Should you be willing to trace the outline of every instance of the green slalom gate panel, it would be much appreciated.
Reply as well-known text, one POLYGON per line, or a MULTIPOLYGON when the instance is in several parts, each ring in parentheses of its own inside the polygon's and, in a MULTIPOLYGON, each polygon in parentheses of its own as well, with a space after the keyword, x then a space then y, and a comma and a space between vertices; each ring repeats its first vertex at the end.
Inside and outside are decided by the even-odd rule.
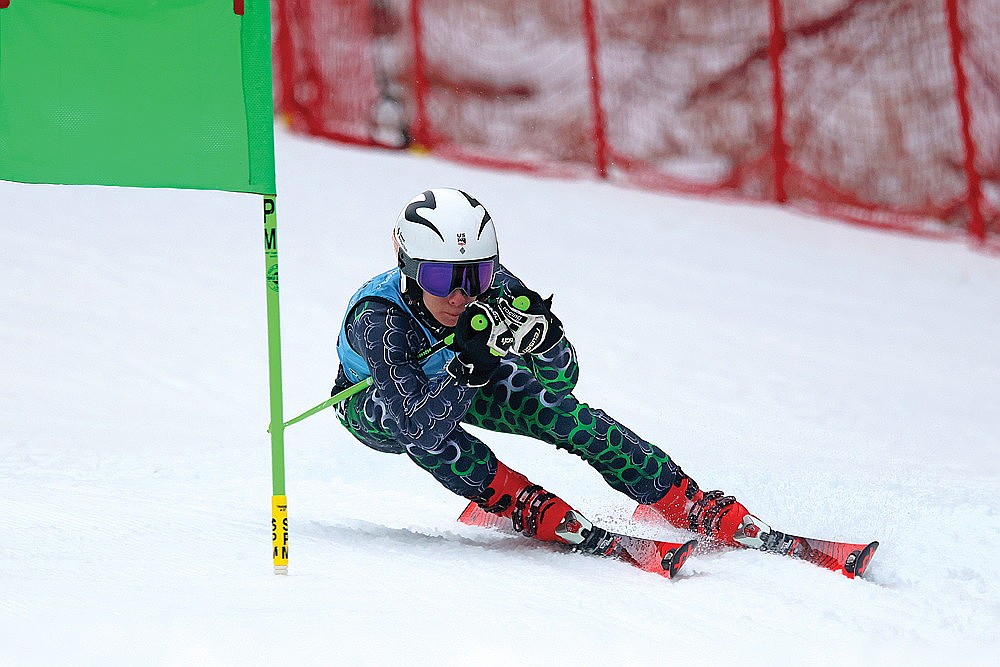
POLYGON ((34 183, 83 184, 206 189, 275 194, 269 0, 0 0, 0 179, 34 183))

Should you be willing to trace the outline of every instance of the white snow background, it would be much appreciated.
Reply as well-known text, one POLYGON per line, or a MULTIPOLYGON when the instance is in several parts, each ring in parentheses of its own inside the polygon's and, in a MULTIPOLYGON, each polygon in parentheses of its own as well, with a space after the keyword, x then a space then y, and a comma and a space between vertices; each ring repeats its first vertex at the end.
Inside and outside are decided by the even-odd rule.
MULTIPOLYGON (((776 208, 671 197, 587 181, 561 181, 476 169, 403 153, 341 147, 280 132, 277 136, 281 296, 286 419, 326 398, 336 369, 334 340, 347 299, 365 279, 393 265, 389 228, 407 199, 430 186, 459 186, 481 199, 496 220, 504 263, 553 302, 581 359, 580 399, 605 410, 672 455, 703 487, 725 489, 778 529, 819 538, 882 542, 865 580, 852 580, 812 565, 749 551, 694 556, 673 582, 600 558, 563 553, 531 541, 461 525, 454 521, 465 505, 404 457, 380 454, 356 443, 327 410, 285 432, 291 551, 289 577, 272 575, 264 269, 260 196, 207 192, 0 184, 4 280, 0 295, 0 661, 3 665, 566 664, 664 665, 719 660, 742 665, 788 663, 989 664, 998 649, 1000 374, 1000 261, 956 243, 918 239, 811 218, 776 208)), ((632 505, 580 460, 538 441, 477 431, 505 461, 608 527, 675 537, 630 523, 632 505)))

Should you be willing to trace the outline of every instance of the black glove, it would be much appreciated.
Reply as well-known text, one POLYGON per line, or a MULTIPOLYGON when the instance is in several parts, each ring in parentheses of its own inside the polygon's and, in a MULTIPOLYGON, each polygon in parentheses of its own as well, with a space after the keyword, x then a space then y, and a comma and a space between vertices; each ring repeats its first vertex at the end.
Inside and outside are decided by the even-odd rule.
POLYGON ((543 300, 539 294, 521 286, 514 286, 498 299, 496 307, 499 314, 503 317, 513 337, 513 352, 518 355, 543 353, 552 349, 562 337, 564 331, 561 322, 551 311, 552 296, 543 300))
POLYGON ((484 303, 474 302, 468 305, 458 320, 454 330, 454 342, 449 346, 459 354, 449 362, 446 369, 449 374, 472 387, 482 387, 488 383, 503 357, 510 351, 513 344, 513 337, 503 319, 495 309, 484 303))

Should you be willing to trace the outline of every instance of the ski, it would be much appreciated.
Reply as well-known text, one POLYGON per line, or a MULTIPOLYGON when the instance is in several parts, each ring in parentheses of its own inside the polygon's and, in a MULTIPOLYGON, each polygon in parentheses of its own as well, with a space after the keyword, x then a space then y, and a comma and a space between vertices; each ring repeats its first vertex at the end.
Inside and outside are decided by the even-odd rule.
MULTIPOLYGON (((613 532, 594 526, 585 518, 571 510, 556 532, 568 540, 570 551, 594 554, 615 559, 667 578, 674 578, 697 545, 697 539, 681 543, 676 543, 637 537, 613 532)), ((474 503, 470 503, 458 519, 463 524, 496 529, 517 535, 511 519, 486 512, 474 503)))
MULTIPOLYGON (((842 574, 852 579, 864 575, 879 544, 877 541, 859 544, 824 540, 793 535, 775 530, 752 515, 746 515, 734 539, 749 548, 803 560, 842 574)), ((650 525, 670 526, 666 519, 649 506, 639 504, 633 516, 633 520, 650 525)))
MULTIPOLYGON (((855 544, 815 539, 785 534, 777 539, 778 548, 775 553, 795 557, 831 570, 840 572, 849 578, 863 576, 879 544, 876 540, 867 544, 855 544)), ((783 534, 773 531, 772 536, 780 536, 783 534)))

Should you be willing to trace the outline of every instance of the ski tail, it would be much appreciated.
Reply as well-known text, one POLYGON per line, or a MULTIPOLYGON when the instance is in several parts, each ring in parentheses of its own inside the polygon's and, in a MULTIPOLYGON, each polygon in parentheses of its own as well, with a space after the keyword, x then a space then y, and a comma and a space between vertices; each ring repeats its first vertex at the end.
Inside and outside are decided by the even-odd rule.
POLYGON ((514 534, 515 532, 512 521, 499 515, 486 512, 480 506, 471 501, 459 517, 458 521, 466 525, 475 526, 493 529, 514 534))
MULTIPOLYGON (((580 542, 567 544, 576 552, 589 553, 612 558, 625 562, 645 571, 672 579, 679 572, 697 545, 697 539, 681 543, 666 542, 616 533, 594 526, 583 517, 571 511, 560 528, 565 528, 569 533, 586 532, 586 537, 580 542)), ((457 520, 467 525, 495 529, 516 535, 511 519, 487 512, 474 503, 470 503, 457 520)))

